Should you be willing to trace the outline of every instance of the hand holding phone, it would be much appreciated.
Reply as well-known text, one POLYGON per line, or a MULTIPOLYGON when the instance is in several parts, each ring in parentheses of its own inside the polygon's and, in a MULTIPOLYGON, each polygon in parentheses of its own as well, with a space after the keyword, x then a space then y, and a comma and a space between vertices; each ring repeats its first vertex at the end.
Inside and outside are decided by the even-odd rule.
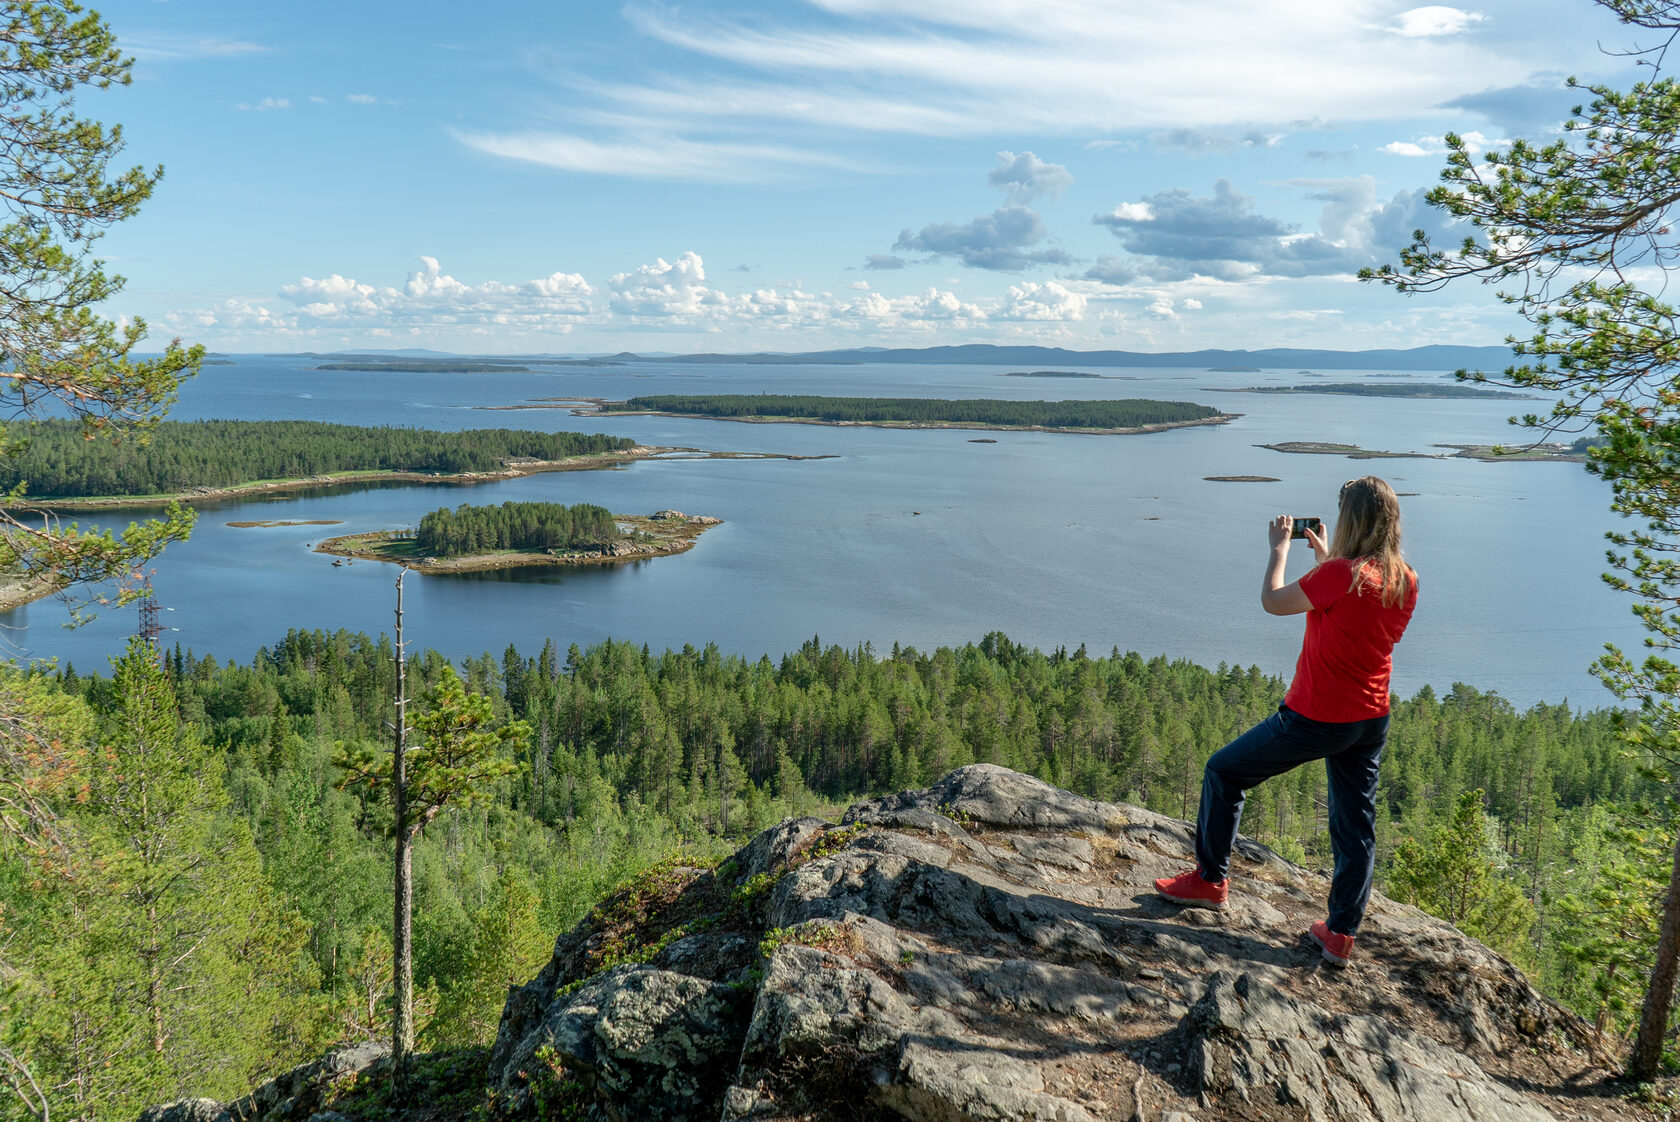
POLYGON ((1307 539, 1307 530, 1311 530, 1316 534, 1322 534, 1322 523, 1320 518, 1315 516, 1297 516, 1292 519, 1292 531, 1290 535, 1292 539, 1307 539))

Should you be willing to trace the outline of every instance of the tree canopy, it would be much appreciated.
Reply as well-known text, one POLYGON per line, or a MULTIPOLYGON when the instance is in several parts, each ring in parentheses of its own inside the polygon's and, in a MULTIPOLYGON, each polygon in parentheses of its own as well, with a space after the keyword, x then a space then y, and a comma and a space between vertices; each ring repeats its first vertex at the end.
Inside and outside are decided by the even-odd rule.
MULTIPOLYGON (((1629 745, 1660 760, 1680 760, 1680 580, 1680 312, 1667 296, 1668 271, 1680 262, 1680 84, 1662 73, 1667 50, 1680 32, 1680 4, 1669 0, 1597 0, 1627 24, 1660 34, 1660 42, 1628 51, 1650 67, 1652 76, 1624 91, 1600 85, 1582 87, 1591 101, 1575 108, 1560 137, 1542 146, 1515 139, 1507 151, 1476 152, 1456 134, 1447 136, 1447 167, 1427 200, 1463 223, 1467 234, 1457 246, 1437 247, 1421 229, 1396 265, 1361 273, 1411 294, 1470 280, 1497 285, 1499 298, 1517 310, 1533 328, 1530 337, 1511 340, 1518 362, 1499 375, 1465 372, 1468 380, 1498 380, 1556 395, 1551 411, 1512 419, 1533 431, 1596 429, 1587 449, 1588 469, 1611 483, 1611 509, 1633 520, 1632 528, 1611 532, 1607 583, 1634 596, 1634 611, 1647 628, 1646 654, 1638 659, 1610 645, 1593 669, 1616 693, 1639 704, 1622 729, 1629 745)), ((1680 972, 1680 848, 1675 849, 1653 971, 1627 1073, 1638 1081, 1654 1078, 1671 1018, 1675 981, 1680 972)))
MULTIPOLYGON (((147 334, 143 319, 118 324, 97 309, 120 292, 125 282, 92 253, 106 228, 137 213, 163 174, 161 168, 113 166, 125 145, 122 130, 78 114, 76 95, 130 82, 132 61, 121 53, 107 24, 71 0, 16 0, 0 17, 0 202, 7 214, 0 237, 0 410, 6 416, 69 415, 88 439, 142 440, 173 400, 181 377, 196 373, 203 349, 171 342, 158 357, 141 359, 134 351, 147 334)), ((133 526, 121 536, 85 533, 18 510, 21 494, 14 489, 0 512, 0 571, 47 577, 60 586, 121 576, 190 529, 191 514, 176 508, 164 519, 133 526)), ((0 454, 15 456, 21 445, 13 425, 0 421, 0 454)))

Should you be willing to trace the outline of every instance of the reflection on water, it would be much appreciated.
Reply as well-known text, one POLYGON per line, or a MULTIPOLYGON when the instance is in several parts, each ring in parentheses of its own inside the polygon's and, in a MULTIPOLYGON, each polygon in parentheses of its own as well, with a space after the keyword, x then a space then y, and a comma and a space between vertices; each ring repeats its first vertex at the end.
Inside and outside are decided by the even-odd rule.
POLYGON ((462 581, 484 581, 498 583, 536 584, 557 585, 586 579, 593 575, 608 576, 617 571, 638 569, 662 559, 648 558, 598 565, 567 565, 529 564, 474 571, 426 573, 422 576, 427 580, 462 581))
MULTIPOLYGON (((408 580, 407 625, 412 640, 455 657, 620 638, 660 648, 715 643, 730 654, 779 656, 814 636, 846 645, 933 647, 975 641, 995 629, 1031 646, 1126 650, 1289 673, 1300 642, 1301 620, 1266 616, 1257 606, 1267 519, 1278 513, 1329 515, 1342 480, 1375 469, 1404 493, 1407 555, 1422 577, 1419 611, 1395 658, 1398 691, 1463 681, 1527 704, 1540 700, 1606 705, 1611 698, 1585 670, 1608 639, 1636 647, 1642 637, 1623 600, 1600 584, 1609 490, 1576 465, 1432 459, 1362 460, 1271 452, 1256 444, 1305 439, 1432 454, 1436 443, 1509 443, 1508 402, 1216 393, 1206 387, 1298 383, 1296 370, 1245 373, 1127 370, 1138 382, 1009 379, 999 367, 635 367, 466 376, 304 371, 305 360, 261 359, 213 369, 185 386, 175 416, 295 417, 377 424, 599 430, 645 443, 835 459, 667 459, 607 471, 554 473, 466 486, 410 483, 300 491, 206 504, 193 537, 158 560, 151 580, 173 631, 163 641, 241 662, 294 627, 389 631, 397 568, 365 560, 339 566, 310 548, 323 537, 410 526, 435 507, 523 500, 598 503, 624 515, 670 508, 725 518, 685 554, 606 567, 534 567, 408 580), (470 409, 563 395, 622 397, 669 387, 688 392, 815 392, 867 396, 1156 397, 1244 410, 1236 423, 1128 437, 991 432, 894 430, 470 409), (340 520, 339 527, 226 528, 227 520, 340 520), (1208 475, 1277 476, 1278 483, 1209 483, 1208 475)), ((133 612, 110 613, 80 631, 62 630, 63 608, 48 600, 0 617, 0 627, 30 655, 67 657, 83 668, 101 667, 134 628, 133 612)), ((122 528, 127 514, 85 522, 122 528)), ((1336 371, 1335 381, 1362 381, 1370 374, 1336 371)), ((1305 571, 1302 550, 1288 572, 1305 571)))

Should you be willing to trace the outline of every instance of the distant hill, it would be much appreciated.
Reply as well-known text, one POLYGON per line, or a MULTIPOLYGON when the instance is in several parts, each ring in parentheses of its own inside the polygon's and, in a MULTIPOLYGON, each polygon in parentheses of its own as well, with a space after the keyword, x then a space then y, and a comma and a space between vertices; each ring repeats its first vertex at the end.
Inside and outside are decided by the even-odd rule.
POLYGON ((1453 370, 1463 368, 1500 371, 1512 363, 1511 350, 1504 346, 1475 347, 1434 345, 1415 348, 1348 351, 1284 348, 1253 350, 1202 350, 1185 352, 1077 351, 1053 347, 973 345, 894 349, 862 348, 799 353, 697 354, 652 358, 625 351, 609 357, 623 362, 650 361, 703 364, 881 364, 1072 365, 1118 367, 1179 367, 1205 369, 1212 367, 1288 368, 1453 370))
POLYGON ((1083 351, 1052 347, 970 344, 923 348, 889 348, 865 347, 809 352, 778 352, 681 354, 621 352, 610 355, 563 356, 550 354, 462 354, 422 349, 371 351, 269 353, 274 357, 293 357, 339 361, 397 361, 403 358, 432 359, 473 359, 494 362, 538 362, 554 365, 600 366, 646 362, 697 364, 821 365, 882 364, 963 364, 1050 368, 1065 366, 1110 367, 1286 369, 1305 372, 1306 368, 1349 370, 1504 370, 1514 359, 1508 346, 1432 346, 1354 351, 1287 348, 1248 350, 1206 350, 1152 353, 1115 350, 1083 351))

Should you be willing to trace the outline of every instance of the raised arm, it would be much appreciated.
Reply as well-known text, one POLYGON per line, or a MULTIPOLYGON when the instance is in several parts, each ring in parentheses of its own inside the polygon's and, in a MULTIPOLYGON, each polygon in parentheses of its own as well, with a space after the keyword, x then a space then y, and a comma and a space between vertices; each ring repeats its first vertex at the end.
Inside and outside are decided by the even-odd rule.
MULTIPOLYGON (((1267 613, 1277 615, 1292 615, 1309 611, 1314 606, 1298 582, 1284 584, 1284 576, 1293 527, 1293 518, 1288 515, 1278 515, 1268 526, 1270 550, 1261 591, 1261 604, 1267 613)), ((1327 551, 1321 534, 1308 529, 1308 540, 1317 556, 1321 558, 1327 551)))

